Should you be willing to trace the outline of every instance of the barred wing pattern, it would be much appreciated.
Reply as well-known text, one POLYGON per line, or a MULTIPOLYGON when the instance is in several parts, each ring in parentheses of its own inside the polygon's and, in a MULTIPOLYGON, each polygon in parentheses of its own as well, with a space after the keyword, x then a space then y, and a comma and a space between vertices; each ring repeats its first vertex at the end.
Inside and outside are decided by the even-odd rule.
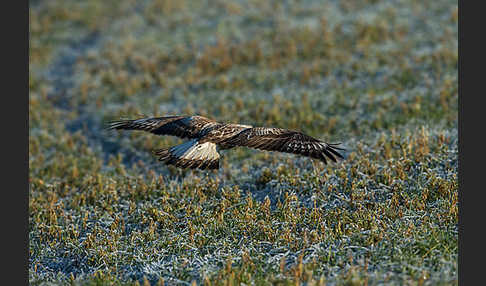
POLYGON ((202 132, 210 127, 216 126, 219 123, 201 116, 169 116, 165 117, 144 118, 133 120, 123 120, 113 121, 109 123, 108 128, 109 129, 140 130, 150 132, 157 135, 167 135, 176 136, 182 138, 200 138, 202 132))
POLYGON ((237 135, 227 139, 220 143, 221 145, 238 146, 244 146, 257 149, 271 151, 276 151, 301 155, 315 158, 327 163, 327 158, 335 162, 336 162, 336 157, 343 159, 343 156, 337 151, 345 149, 336 146, 340 144, 330 144, 319 140, 300 132, 285 129, 275 128, 256 127, 247 129, 237 135))
POLYGON ((169 148, 154 150, 159 159, 167 164, 182 168, 218 169, 220 156, 217 151, 216 147, 223 149, 230 149, 235 147, 242 146, 263 150, 291 153, 318 159, 327 164, 328 159, 337 162, 336 157, 343 159, 343 157, 338 151, 344 149, 335 144, 327 143, 297 131, 278 128, 254 127, 249 125, 233 124, 222 124, 210 119, 200 116, 168 116, 164 117, 157 117, 114 121, 108 124, 108 129, 140 130, 159 135, 170 135, 182 138, 190 138, 187 142, 169 148))

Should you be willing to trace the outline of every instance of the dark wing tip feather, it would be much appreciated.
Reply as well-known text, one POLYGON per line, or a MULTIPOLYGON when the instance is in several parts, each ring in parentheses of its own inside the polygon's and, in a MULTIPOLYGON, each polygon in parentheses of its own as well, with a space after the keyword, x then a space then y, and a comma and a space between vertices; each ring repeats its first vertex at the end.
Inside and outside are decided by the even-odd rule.
POLYGON ((325 150, 333 154, 341 159, 344 159, 344 157, 340 152, 339 154, 338 150, 342 151, 346 151, 346 149, 339 147, 336 146, 341 144, 342 143, 337 143, 329 144, 328 142, 327 147, 325 150))
POLYGON ((324 162, 324 164, 327 164, 326 156, 324 154, 320 153, 318 153, 318 158, 316 158, 324 162))
POLYGON ((133 120, 111 120, 113 121, 108 121, 104 123, 104 129, 108 130, 121 129, 132 121, 133 120))
POLYGON ((343 143, 327 143, 327 145, 331 147, 333 149, 344 151, 346 151, 346 149, 340 147, 336 147, 338 146, 342 144, 343 143))
POLYGON ((329 149, 323 149, 323 153, 330 159, 334 162, 337 162, 336 158, 329 152, 329 149))

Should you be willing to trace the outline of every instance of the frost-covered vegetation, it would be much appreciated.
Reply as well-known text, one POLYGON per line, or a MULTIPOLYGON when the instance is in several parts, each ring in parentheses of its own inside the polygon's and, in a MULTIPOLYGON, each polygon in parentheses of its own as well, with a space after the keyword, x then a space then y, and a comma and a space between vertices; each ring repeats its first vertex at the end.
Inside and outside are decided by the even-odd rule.
POLYGON ((457 1, 381 1, 377 0, 311 1, 190 1, 186 0, 148 1, 52 1, 30 1, 29 100, 29 284, 120 285, 171 285, 175 284, 244 285, 373 285, 377 284, 418 285, 457 285, 458 232, 457 127, 458 76, 457 1), (147 133, 106 131, 103 124, 106 120, 170 114, 198 114, 222 121, 295 129, 330 142, 342 142, 348 150, 346 160, 328 166, 308 158, 241 148, 223 152, 219 171, 180 170, 160 164, 150 150, 183 142, 175 137, 158 137, 147 133))

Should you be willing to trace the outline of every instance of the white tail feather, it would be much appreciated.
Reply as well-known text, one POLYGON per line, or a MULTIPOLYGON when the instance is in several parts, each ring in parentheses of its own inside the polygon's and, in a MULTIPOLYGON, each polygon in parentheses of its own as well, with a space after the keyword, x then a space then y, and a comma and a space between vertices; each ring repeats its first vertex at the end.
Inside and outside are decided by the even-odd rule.
POLYGON ((169 164, 173 164, 180 167, 181 166, 192 168, 199 168, 206 169, 204 168, 217 169, 219 165, 219 160, 220 156, 216 149, 216 144, 210 142, 206 142, 201 144, 196 140, 194 139, 172 147, 165 151, 156 152, 157 155, 161 156, 159 159, 169 164))

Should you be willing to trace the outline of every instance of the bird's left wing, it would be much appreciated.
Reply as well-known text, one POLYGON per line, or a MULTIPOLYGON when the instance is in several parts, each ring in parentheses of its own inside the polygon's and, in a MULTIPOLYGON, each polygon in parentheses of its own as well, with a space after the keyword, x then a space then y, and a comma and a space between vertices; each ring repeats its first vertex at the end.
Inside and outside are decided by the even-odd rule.
POLYGON ((144 118, 133 120, 123 120, 113 121, 108 124, 108 129, 140 130, 159 135, 170 135, 182 138, 197 138, 204 129, 219 124, 215 121, 201 116, 167 116, 165 117, 158 117, 144 118))
POLYGON ((336 146, 340 144, 333 144, 327 143, 297 131, 278 128, 254 127, 256 128, 249 128, 232 137, 227 139, 221 143, 234 146, 244 146, 257 149, 271 151, 276 151, 301 155, 315 158, 327 163, 327 157, 336 163, 336 157, 343 158, 343 156, 337 151, 345 149, 336 146))

